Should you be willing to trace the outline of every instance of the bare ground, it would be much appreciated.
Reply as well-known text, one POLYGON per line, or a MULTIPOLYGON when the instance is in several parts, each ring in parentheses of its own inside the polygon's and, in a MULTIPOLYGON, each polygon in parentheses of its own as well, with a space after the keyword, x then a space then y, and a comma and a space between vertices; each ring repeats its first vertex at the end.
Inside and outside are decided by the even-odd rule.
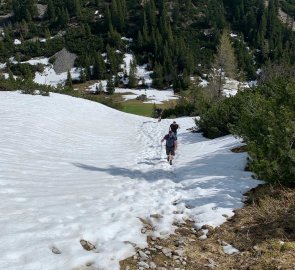
POLYGON ((120 262, 120 270, 127 270, 148 269, 169 270, 192 270, 219 269, 226 270, 230 269, 253 270, 272 270, 276 269, 287 270, 295 269, 295 190, 286 188, 280 186, 262 185, 245 194, 248 198, 244 208, 235 211, 235 215, 222 225, 214 229, 207 226, 209 231, 205 239, 199 239, 204 231, 194 229, 193 222, 189 221, 183 224, 178 224, 178 228, 175 233, 166 239, 148 237, 148 248, 142 250, 138 249, 136 255, 120 262), (231 255, 225 253, 223 247, 227 242, 240 251, 231 255))

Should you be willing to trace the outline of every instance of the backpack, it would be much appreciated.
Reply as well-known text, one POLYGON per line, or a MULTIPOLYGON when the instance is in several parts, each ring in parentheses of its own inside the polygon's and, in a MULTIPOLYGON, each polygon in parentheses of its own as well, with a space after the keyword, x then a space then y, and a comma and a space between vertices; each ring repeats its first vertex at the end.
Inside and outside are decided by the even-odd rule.
POLYGON ((176 139, 174 135, 170 137, 171 136, 167 135, 166 140, 166 146, 169 147, 174 147, 174 143, 176 139))

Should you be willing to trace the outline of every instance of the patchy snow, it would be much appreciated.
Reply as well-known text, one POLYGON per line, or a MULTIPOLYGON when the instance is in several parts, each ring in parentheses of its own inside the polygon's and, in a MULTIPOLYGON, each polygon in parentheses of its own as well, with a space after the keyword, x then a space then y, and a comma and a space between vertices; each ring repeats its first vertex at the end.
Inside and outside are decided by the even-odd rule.
POLYGON ((146 86, 151 87, 152 83, 151 74, 154 72, 152 71, 147 70, 147 65, 145 64, 146 65, 138 66, 137 67, 137 71, 136 73, 138 78, 142 80, 143 79, 146 86))
POLYGON ((235 248, 231 245, 229 244, 225 244, 227 245, 223 246, 223 249, 224 253, 231 255, 237 253, 239 253, 239 250, 235 248))
POLYGON ((42 64, 45 65, 50 65, 49 60, 49 58, 35 58, 31 59, 27 61, 21 62, 22 63, 28 63, 32 65, 42 64))
POLYGON ((106 82, 106 80, 102 80, 98 82, 91 85, 87 88, 87 91, 92 92, 96 92, 96 91, 100 84, 101 83, 103 87, 104 91, 106 91, 107 80, 106 82))
POLYGON ((0 143, 0 225, 1 229, 0 242, 0 264, 2 269, 11 270, 27 270, 86 269, 86 264, 90 264, 92 269, 111 270, 119 270, 119 261, 135 253, 134 245, 142 248, 147 245, 146 234, 141 233, 142 225, 140 218, 150 221, 155 229, 153 236, 164 236, 174 231, 173 223, 187 218, 194 219, 197 228, 205 224, 217 226, 225 221, 224 215, 232 216, 234 209, 242 207, 243 193, 262 182, 251 179, 251 172, 244 171, 247 157, 246 153, 232 153, 230 149, 240 145, 240 141, 231 136, 210 140, 204 138, 198 133, 191 133, 186 129, 195 125, 193 119, 188 117, 176 119, 181 128, 178 134, 178 148, 173 166, 167 164, 164 146, 159 143, 167 131, 172 120, 164 119, 159 123, 154 119, 127 114, 90 101, 52 93, 49 97, 25 95, 15 92, 0 92, 1 124, 0 143), (93 251, 87 251, 80 245, 80 240, 88 241, 96 247, 93 251), (152 217, 153 213, 163 216, 160 220, 152 217))
POLYGON ((124 54, 123 61, 124 63, 125 64, 121 65, 122 70, 123 68, 123 73, 126 73, 128 76, 130 72, 130 67, 131 63, 133 60, 133 55, 131 54, 126 54, 128 53, 124 54))
POLYGON ((225 83, 223 86, 223 94, 227 97, 228 97, 236 95, 239 90, 243 90, 249 88, 249 83, 245 82, 241 82, 233 79, 227 78, 226 77, 225 83))
MULTIPOLYGON (((161 104, 165 101, 174 100, 179 98, 178 96, 174 95, 174 91, 172 90, 158 90, 150 88, 148 89, 140 89, 120 88, 115 88, 115 93, 119 93, 123 95, 124 100, 130 100, 135 99, 139 96, 143 94, 146 95, 148 100, 143 102, 144 103, 148 103, 161 104)), ((97 88, 98 88, 100 83, 101 83, 104 89, 105 92, 106 90, 107 81, 106 80, 102 80, 100 81, 95 83, 91 85, 87 88, 87 91, 92 92, 96 92, 97 88)))
MULTIPOLYGON (((147 68, 147 64, 143 64, 145 65, 137 66, 136 69, 136 76, 139 81, 139 86, 140 84, 144 84, 148 87, 151 87, 152 83, 152 80, 150 75, 152 74, 152 71, 148 71, 147 68)), ((133 60, 134 55, 126 53, 124 56, 123 60, 124 64, 120 66, 123 70, 124 71, 118 74, 122 77, 126 74, 129 75, 130 69, 130 65, 133 60)), ((128 78, 123 78, 122 81, 125 85, 127 85, 129 81, 128 78)))
MULTIPOLYGON (((41 84, 49 85, 53 86, 64 85, 67 78, 67 72, 62 72, 64 73, 57 74, 53 68, 53 65, 49 63, 49 59, 47 58, 41 58, 37 59, 32 59, 26 62, 30 63, 31 65, 35 65, 39 63, 46 65, 46 66, 43 71, 44 72, 36 72, 35 75, 34 82, 41 84)), ((79 68, 72 68, 70 71, 72 79, 77 79, 77 81, 80 77, 81 69, 79 68)))
POLYGON ((207 87, 209 83, 207 80, 200 78, 199 78, 201 82, 200 81, 199 86, 203 87, 207 87))
POLYGON ((143 103, 150 103, 161 104, 165 101, 173 100, 178 99, 178 96, 175 96, 173 90, 165 90, 147 89, 136 89, 120 88, 116 88, 114 93, 132 93, 123 95, 123 98, 126 100, 134 99, 138 96, 144 94, 146 95, 148 100, 143 103))
POLYGON ((122 37, 121 39, 129 42, 133 42, 133 39, 132 38, 122 37))
POLYGON ((14 41, 14 45, 21 45, 22 43, 19 39, 15 39, 14 41))

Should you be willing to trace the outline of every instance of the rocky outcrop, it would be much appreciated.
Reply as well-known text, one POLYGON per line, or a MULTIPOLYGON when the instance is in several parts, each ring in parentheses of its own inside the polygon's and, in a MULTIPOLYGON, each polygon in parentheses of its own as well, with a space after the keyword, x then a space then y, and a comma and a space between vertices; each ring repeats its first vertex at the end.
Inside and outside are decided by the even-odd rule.
POLYGON ((77 58, 76 54, 75 54, 68 52, 64 47, 62 50, 58 52, 53 56, 55 59, 53 66, 53 68, 57 74, 59 74, 67 71, 74 67, 74 63, 76 58, 77 58))

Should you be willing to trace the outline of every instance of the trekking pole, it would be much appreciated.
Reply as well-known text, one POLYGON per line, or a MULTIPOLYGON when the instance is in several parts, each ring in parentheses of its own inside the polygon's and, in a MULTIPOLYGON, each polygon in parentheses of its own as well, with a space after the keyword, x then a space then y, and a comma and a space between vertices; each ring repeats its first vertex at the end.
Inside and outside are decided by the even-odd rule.
POLYGON ((161 144, 160 156, 160 160, 162 156, 162 142, 161 144))

